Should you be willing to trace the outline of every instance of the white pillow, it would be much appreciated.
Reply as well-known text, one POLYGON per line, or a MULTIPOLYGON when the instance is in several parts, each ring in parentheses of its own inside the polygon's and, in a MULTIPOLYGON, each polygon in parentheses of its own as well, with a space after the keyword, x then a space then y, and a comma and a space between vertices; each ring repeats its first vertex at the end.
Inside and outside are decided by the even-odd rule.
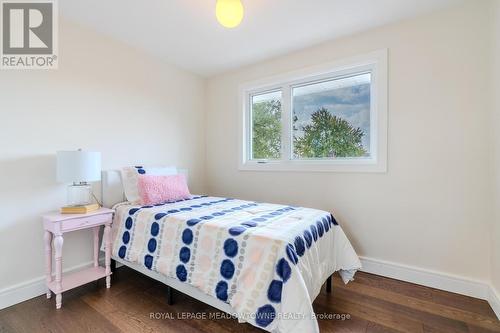
POLYGON ((121 171, 122 177, 122 181, 125 195, 128 201, 134 204, 140 203, 140 197, 138 191, 138 177, 140 174, 157 175, 175 175, 178 173, 176 167, 149 167, 135 166, 133 167, 123 167, 121 171))

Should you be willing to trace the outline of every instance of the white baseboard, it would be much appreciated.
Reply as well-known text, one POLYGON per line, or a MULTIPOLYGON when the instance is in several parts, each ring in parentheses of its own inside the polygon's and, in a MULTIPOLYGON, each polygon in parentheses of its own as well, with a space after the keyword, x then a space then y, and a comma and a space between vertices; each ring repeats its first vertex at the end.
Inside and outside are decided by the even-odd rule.
POLYGON ((370 273, 413 283, 464 295, 487 300, 489 293, 489 284, 486 282, 472 280, 449 274, 401 264, 364 257, 360 257, 363 267, 361 270, 370 273))
POLYGON ((492 285, 490 288, 489 296, 488 300, 490 305, 495 313, 499 319, 500 321, 500 293, 496 291, 494 287, 492 285))
POLYGON ((488 301, 500 320, 500 303, 498 295, 490 285, 486 282, 469 279, 441 272, 380 260, 364 257, 360 257, 363 266, 361 271, 425 286, 481 299, 488 301))
MULTIPOLYGON (((0 290, 0 309, 2 309, 30 299, 41 295, 45 294, 47 290, 46 285, 46 280, 45 276, 22 282, 17 284, 0 290)), ((69 273, 93 266, 93 261, 92 261, 65 269, 62 273, 69 273)))

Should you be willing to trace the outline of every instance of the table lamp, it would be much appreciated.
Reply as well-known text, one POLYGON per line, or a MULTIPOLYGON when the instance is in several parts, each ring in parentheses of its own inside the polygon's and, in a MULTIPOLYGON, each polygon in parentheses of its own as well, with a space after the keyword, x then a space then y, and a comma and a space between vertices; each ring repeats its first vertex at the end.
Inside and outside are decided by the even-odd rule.
POLYGON ((82 206, 91 204, 93 196, 92 192, 92 188, 89 182, 101 181, 101 152, 95 152, 83 151, 80 149, 76 151, 57 151, 57 181, 61 183, 72 183, 68 188, 68 206, 82 206))

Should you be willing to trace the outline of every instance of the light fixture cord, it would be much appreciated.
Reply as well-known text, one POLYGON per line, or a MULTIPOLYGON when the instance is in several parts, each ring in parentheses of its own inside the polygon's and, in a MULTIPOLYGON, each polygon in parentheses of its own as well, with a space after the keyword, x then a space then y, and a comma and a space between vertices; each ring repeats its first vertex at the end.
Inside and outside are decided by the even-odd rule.
POLYGON ((101 208, 103 206, 102 204, 97 198, 93 192, 93 191, 91 192, 92 196, 98 204, 101 208))

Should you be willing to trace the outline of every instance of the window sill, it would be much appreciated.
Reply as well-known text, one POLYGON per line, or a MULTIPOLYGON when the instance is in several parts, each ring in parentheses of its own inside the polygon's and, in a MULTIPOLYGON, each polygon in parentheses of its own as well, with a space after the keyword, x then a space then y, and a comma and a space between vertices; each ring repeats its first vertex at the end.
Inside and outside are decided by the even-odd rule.
POLYGON ((239 164, 239 171, 278 171, 301 172, 328 172, 351 173, 387 173, 387 167, 386 163, 378 162, 375 160, 340 160, 338 161, 267 161, 265 162, 249 161, 239 164))

